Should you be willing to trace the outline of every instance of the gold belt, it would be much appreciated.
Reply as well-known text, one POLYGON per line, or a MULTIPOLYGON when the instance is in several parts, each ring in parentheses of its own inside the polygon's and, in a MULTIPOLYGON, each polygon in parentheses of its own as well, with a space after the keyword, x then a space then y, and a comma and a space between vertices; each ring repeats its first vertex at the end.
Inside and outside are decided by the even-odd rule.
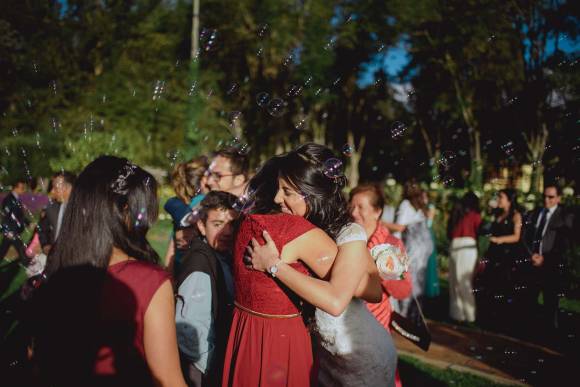
POLYGON ((240 309, 253 315, 266 318, 273 318, 278 319, 293 318, 301 316, 301 312, 294 314, 278 315, 262 313, 255 311, 252 310, 241 305, 235 301, 234 300, 234 305, 240 309))

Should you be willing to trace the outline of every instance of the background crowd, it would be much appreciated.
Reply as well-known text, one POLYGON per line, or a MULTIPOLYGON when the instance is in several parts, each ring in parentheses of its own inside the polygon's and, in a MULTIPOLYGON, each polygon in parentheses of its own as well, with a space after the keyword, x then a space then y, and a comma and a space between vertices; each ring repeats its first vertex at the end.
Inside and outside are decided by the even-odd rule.
MULTIPOLYGON (((273 290, 260 281, 250 286, 254 277, 239 277, 244 270, 260 269, 260 260, 267 261, 266 247, 244 250, 252 238, 263 237, 253 233, 239 250, 245 224, 234 226, 248 214, 264 211, 263 197, 271 196, 278 209, 296 215, 302 199, 305 217, 338 241, 340 255, 340 235, 315 217, 316 197, 323 198, 324 192, 295 183, 297 177, 276 181, 286 168, 296 169, 296 162, 284 164, 284 156, 276 156, 266 163, 255 176, 250 173, 248 157, 236 147, 226 147, 207 157, 203 156, 176 165, 170 179, 175 195, 162 205, 172 220, 173 227, 164 260, 147 243, 146 234, 158 216, 157 182, 152 175, 125 159, 105 155, 93 161, 77 177, 68 171, 52 175, 49 186, 50 201, 35 221, 20 199, 27 189, 27 181, 17 180, 2 201, 2 259, 13 246, 13 261, 26 267, 29 279, 20 293, 24 335, 33 340, 20 343, 29 349, 21 367, 33 370, 26 381, 38 383, 44 378, 66 384, 89 380, 99 383, 155 382, 161 385, 242 385, 248 380, 294 385, 312 381, 311 367, 318 371, 321 385, 337 383, 332 374, 325 376, 324 352, 313 352, 322 362, 315 367, 308 362, 295 365, 297 355, 287 354, 287 367, 256 355, 235 357, 249 345, 238 340, 258 334, 240 326, 239 310, 274 322, 282 316, 298 317, 302 324, 311 322, 301 301, 284 312, 263 313, 244 306, 242 295, 253 285, 273 290), (308 378, 298 379, 291 369, 308 370, 308 378), (252 376, 249 370, 262 366, 266 375, 252 376), (27 226, 34 230, 27 241, 21 237, 27 226), (65 355, 58 361, 53 354, 65 355)), ((563 206, 561 186, 545 183, 542 203, 527 212, 519 206, 515 189, 501 189, 485 211, 480 210, 482 200, 471 190, 453 199, 447 222, 449 245, 449 317, 456 322, 528 338, 540 329, 551 340, 558 334, 559 299, 564 295, 570 253, 575 236, 573 210, 563 206), (489 245, 482 251, 480 239, 489 239, 489 245)), ((401 203, 386 202, 383 188, 376 183, 362 184, 344 193, 344 174, 332 175, 338 167, 325 165, 332 153, 319 162, 319 172, 327 178, 323 181, 338 198, 349 196, 345 216, 361 226, 364 243, 380 268, 376 248, 394 248, 409 258, 409 265, 397 277, 382 276, 379 298, 352 289, 354 296, 369 300, 365 305, 389 337, 393 319, 400 315, 419 326, 425 323, 422 306, 439 292, 439 273, 433 221, 440 209, 430 203, 431 193, 415 181, 405 182, 401 203)), ((294 282, 264 262, 261 269, 293 291, 294 297, 336 316, 347 314, 347 303, 337 309, 301 288, 305 280, 294 282)), ((284 232, 268 230, 273 237, 264 236, 263 242, 299 249, 289 236, 305 226, 276 223, 284 232)), ((341 277, 336 268, 326 274, 315 265, 310 268, 332 287, 341 277)), ((392 375, 384 376, 384 385, 402 384, 391 363, 392 375)), ((372 367, 371 351, 362 348, 363 367, 372 367)), ((310 334, 316 340, 316 329, 300 332, 310 347, 310 334)), ((340 212, 341 201, 326 203, 340 212)), ((303 250, 302 260, 308 264, 308 250, 303 250)), ((292 152, 308 151, 309 144, 292 152)), ((268 336, 259 339, 267 347, 268 336)), ((338 352, 329 352, 334 362, 338 352)), ((355 266, 367 266, 360 259, 355 266)))

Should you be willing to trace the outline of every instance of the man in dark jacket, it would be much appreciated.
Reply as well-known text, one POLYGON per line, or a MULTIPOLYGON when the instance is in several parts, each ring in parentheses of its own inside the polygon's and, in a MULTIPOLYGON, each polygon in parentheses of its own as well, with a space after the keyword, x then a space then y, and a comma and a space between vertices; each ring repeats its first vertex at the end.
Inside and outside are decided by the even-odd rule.
POLYGON ((3 259, 9 250, 10 246, 14 246, 22 263, 27 264, 29 260, 26 254, 24 244, 21 238, 22 233, 30 222, 25 215, 24 208, 20 199, 20 195, 25 194, 27 186, 25 180, 18 180, 15 183, 11 192, 3 200, 0 208, 2 220, 0 227, 3 238, 0 248, 0 259, 3 259))
POLYGON ((51 188, 50 193, 53 200, 47 206, 44 210, 44 212, 39 221, 38 228, 39 239, 44 253, 48 254, 58 235, 63 216, 76 178, 74 174, 64 171, 54 175, 51 180, 51 188))
POLYGON ((564 255, 570 246, 573 223, 573 215, 560 205, 561 191, 560 187, 555 185, 547 185, 544 190, 544 206, 533 210, 527 220, 524 232, 524 240, 531 254, 533 276, 535 288, 532 296, 535 300, 541 291, 543 295, 544 304, 543 311, 545 328, 558 329, 558 313, 559 295, 562 291, 564 264, 564 255))
POLYGON ((229 333, 232 312, 234 287, 231 266, 231 256, 233 240, 232 222, 237 215, 232 207, 237 198, 231 194, 220 191, 211 191, 200 203, 198 226, 200 237, 194 237, 190 248, 184 256, 176 274, 177 299, 176 310, 176 324, 178 341, 184 374, 190 386, 215 386, 220 385, 226 346, 229 333))

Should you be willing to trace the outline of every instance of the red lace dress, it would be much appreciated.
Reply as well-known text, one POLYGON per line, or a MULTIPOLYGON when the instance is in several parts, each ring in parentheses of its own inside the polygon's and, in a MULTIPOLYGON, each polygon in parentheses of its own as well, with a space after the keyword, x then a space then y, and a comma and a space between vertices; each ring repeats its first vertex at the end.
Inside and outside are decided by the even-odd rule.
MULTIPOLYGON (((233 267, 235 286, 235 309, 225 359, 222 384, 226 386, 294 386, 301 387, 310 385, 313 362, 311 342, 310 336, 301 316, 301 300, 293 293, 267 274, 246 268, 243 261, 245 249, 253 237, 263 243, 262 232, 265 228, 270 234, 281 252, 284 245, 313 228, 313 225, 301 217, 284 214, 274 215, 250 215, 243 220, 238 231, 234 248, 233 267)), ((295 269, 308 275, 308 269, 300 262, 290 265, 295 269)))

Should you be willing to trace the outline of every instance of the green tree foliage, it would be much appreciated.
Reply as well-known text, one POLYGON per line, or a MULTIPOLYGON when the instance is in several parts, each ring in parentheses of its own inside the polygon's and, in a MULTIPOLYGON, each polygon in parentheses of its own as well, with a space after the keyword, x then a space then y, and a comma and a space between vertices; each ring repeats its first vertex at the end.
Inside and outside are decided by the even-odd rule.
POLYGON ((121 155, 140 163, 168 169, 177 161, 211 151, 225 143, 236 143, 249 154, 253 165, 305 141, 323 142, 343 152, 352 185, 359 180, 380 180, 391 174, 402 179, 454 179, 479 187, 492 168, 532 162, 536 169, 536 181, 551 169, 570 172, 580 159, 571 145, 577 118, 570 114, 578 105, 577 53, 561 50, 561 40, 577 41, 578 15, 571 2, 472 0, 363 1, 201 0, 198 52, 192 53, 192 2, 183 0, 72 1, 4 1, 0 5, 0 73, 7 82, 0 83, 0 179, 4 184, 19 175, 46 175, 58 169, 78 170, 101 152, 121 155), (397 78, 384 72, 381 65, 392 47, 404 47, 411 61, 397 78), (391 129, 399 124, 405 135, 393 136, 391 129), (451 151, 455 155, 453 164, 445 158, 451 151), (573 158, 572 168, 563 158, 573 158), (368 75, 369 68, 377 69, 374 75, 368 75))

